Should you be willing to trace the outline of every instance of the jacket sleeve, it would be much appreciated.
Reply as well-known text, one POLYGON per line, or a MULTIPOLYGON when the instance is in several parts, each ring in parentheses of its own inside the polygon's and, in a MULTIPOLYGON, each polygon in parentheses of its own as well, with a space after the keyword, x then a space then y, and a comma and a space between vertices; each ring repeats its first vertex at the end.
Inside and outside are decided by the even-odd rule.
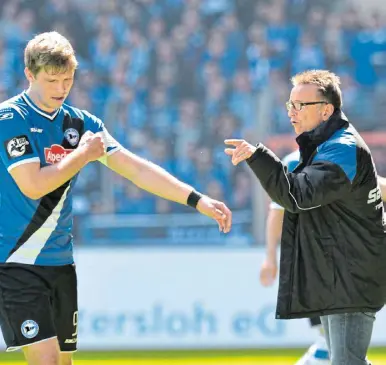
POLYGON ((259 180, 262 186, 267 192, 271 199, 287 210, 296 213, 326 205, 334 201, 341 199, 349 193, 351 189, 351 184, 356 174, 356 150, 355 146, 334 143, 321 148, 313 160, 312 164, 295 173, 288 172, 286 167, 274 153, 261 144, 258 145, 256 151, 247 161, 248 165, 259 180))

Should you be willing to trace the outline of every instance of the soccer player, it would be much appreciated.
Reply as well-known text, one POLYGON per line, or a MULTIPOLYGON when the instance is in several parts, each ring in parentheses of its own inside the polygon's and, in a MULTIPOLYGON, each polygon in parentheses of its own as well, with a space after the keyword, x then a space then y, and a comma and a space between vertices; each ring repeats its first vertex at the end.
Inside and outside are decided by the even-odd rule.
MULTIPOLYGON (((260 276, 260 281, 263 286, 269 286, 273 284, 277 276, 278 269, 277 264, 277 248, 281 238, 284 214, 284 210, 281 206, 274 202, 271 202, 269 209, 266 225, 266 242, 267 246, 266 251, 266 257, 261 267, 260 276)), ((296 364, 297 365, 325 365, 329 364, 329 355, 327 346, 322 329, 321 322, 319 317, 310 318, 310 323, 312 327, 318 330, 320 337, 308 350, 296 364)), ((300 156, 298 149, 284 157, 283 164, 286 165, 289 172, 293 171, 299 163, 300 156)))
POLYGON ((231 227, 231 213, 224 203, 212 199, 197 192, 191 187, 181 182, 159 167, 133 154, 120 145, 110 136, 101 120, 88 112, 63 104, 73 85, 77 61, 72 46, 66 38, 56 32, 41 33, 28 42, 24 53, 25 75, 29 82, 28 90, 0 104, 0 177, 1 181, 0 242, 0 322, 8 352, 22 348, 29 365, 72 365, 72 352, 76 351, 78 327, 77 282, 73 257, 72 218, 72 193, 78 172, 88 163, 97 160, 143 189, 166 199, 189 205, 217 221, 220 231, 229 232, 231 227))

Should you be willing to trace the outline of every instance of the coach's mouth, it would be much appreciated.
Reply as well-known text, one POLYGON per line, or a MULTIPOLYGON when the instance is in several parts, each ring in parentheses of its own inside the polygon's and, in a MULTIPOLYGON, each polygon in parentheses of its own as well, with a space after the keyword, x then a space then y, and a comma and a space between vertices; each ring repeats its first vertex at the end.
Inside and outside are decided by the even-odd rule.
POLYGON ((64 101, 65 99, 65 97, 53 97, 51 98, 57 101, 64 101))

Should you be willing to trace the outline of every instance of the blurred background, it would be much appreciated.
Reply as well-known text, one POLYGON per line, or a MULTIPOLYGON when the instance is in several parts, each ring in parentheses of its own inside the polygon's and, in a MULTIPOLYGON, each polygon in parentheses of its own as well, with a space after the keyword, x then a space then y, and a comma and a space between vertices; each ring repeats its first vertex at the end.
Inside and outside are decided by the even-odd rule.
MULTIPOLYGON (((377 0, 297 0, 0 0, 0 99, 4 100, 27 88, 23 72, 23 50, 28 40, 39 32, 56 30, 69 38, 75 48, 80 65, 68 103, 91 112, 101 118, 112 135, 131 151, 158 164, 182 180, 213 197, 224 201, 234 210, 234 227, 229 235, 220 234, 215 224, 188 208, 152 196, 112 173, 98 163, 90 164, 81 172, 74 198, 76 252, 79 274, 80 304, 79 320, 80 348, 87 350, 270 348, 306 347, 315 338, 306 321, 275 321, 274 316, 276 288, 263 289, 258 282, 259 270, 264 254, 266 213, 269 201, 244 164, 235 168, 223 153, 225 137, 244 138, 253 143, 263 142, 281 157, 294 148, 294 141, 285 106, 291 88, 289 78, 295 73, 312 68, 327 68, 341 76, 345 113, 364 137, 372 150, 379 174, 386 175, 386 123, 386 5, 377 0)), ((374 336, 373 346, 386 346, 386 317, 381 314, 374 336)))

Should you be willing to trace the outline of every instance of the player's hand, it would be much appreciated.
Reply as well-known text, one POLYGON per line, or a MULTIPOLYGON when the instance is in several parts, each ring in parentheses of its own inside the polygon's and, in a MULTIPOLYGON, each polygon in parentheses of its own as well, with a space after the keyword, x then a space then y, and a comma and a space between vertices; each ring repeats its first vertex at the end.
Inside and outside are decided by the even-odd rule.
POLYGON ((256 147, 241 139, 228 139, 224 141, 225 144, 233 146, 235 148, 227 148, 225 149, 225 153, 230 156, 232 156, 232 162, 236 167, 236 165, 252 156, 256 150, 256 147))
POLYGON ((82 136, 79 142, 79 146, 83 146, 84 145, 90 140, 91 140, 92 136, 94 136, 94 133, 88 130, 82 135, 82 136))
POLYGON ((232 214, 229 208, 223 203, 216 200, 210 198, 204 195, 198 202, 197 206, 197 210, 201 213, 217 221, 219 228, 220 232, 228 233, 231 229, 232 221, 232 214))
POLYGON ((89 162, 97 160, 102 157, 105 153, 105 147, 102 136, 99 132, 95 134, 89 131, 87 131, 82 137, 79 146, 84 149, 87 156, 89 162))
POLYGON ((275 259, 267 259, 269 258, 265 259, 261 267, 260 272, 260 281, 263 286, 271 286, 274 282, 276 278, 278 270, 277 265, 277 263, 275 259))

